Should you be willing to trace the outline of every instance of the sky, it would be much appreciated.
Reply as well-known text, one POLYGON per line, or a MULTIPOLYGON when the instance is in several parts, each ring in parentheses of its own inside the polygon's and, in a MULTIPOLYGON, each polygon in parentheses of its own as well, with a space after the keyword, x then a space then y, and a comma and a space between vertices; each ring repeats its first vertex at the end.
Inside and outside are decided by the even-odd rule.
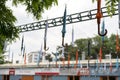
MULTIPOLYGON (((48 10, 45 11, 42 15, 42 19, 40 20, 39 21, 53 18, 59 17, 63 16, 65 7, 65 3, 67 6, 67 15, 71 14, 85 11, 98 8, 97 7, 96 1, 95 3, 92 3, 92 0, 58 0, 58 6, 54 6, 54 5, 48 10)), ((24 35, 24 41, 26 49, 26 52, 27 54, 34 51, 39 51, 41 46, 41 45, 45 45, 43 44, 44 36, 44 29, 40 29, 42 30, 38 30, 21 33, 19 35, 20 38, 16 40, 16 42, 11 43, 13 44, 8 45, 7 50, 8 50, 10 46, 10 52, 13 53, 14 53, 14 61, 16 60, 20 60, 20 55, 19 55, 21 52, 21 47, 22 35, 24 35)), ((96 19, 94 20, 92 20, 81 22, 76 23, 72 24, 66 25, 66 32, 65 39, 65 43, 71 44, 72 38, 72 26, 74 29, 74 42, 77 39, 86 38, 90 38, 96 35, 98 35, 97 32, 97 23, 96 19)), ((47 47, 49 47, 48 53, 49 52, 56 52, 56 48, 57 46, 61 46, 62 42, 62 36, 61 29, 62 31, 62 26, 57 26, 59 27, 49 28, 48 27, 47 40, 47 47)), ((11 2, 10 1, 6 4, 13 10, 13 13, 16 17, 17 18, 17 22, 14 24, 17 26, 34 22, 38 21, 38 20, 35 19, 29 12, 29 14, 25 11, 25 7, 26 6, 20 5, 16 7, 11 6, 11 2)), ((105 23, 105 27, 108 31, 108 36, 112 34, 112 33, 116 34, 118 29, 118 15, 116 16, 104 18, 105 23)), ((102 6, 105 6, 105 2, 102 2, 102 6)))

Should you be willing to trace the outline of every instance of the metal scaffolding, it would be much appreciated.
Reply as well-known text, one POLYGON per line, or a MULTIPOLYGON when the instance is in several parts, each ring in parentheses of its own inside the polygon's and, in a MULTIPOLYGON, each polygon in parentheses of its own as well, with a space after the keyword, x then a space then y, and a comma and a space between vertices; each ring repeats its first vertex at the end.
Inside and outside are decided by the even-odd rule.
MULTIPOLYGON (((63 25, 63 17, 59 17, 55 18, 49 19, 48 20, 44 20, 36 22, 23 25, 17 26, 20 30, 20 32, 26 32, 35 30, 44 29, 46 24, 46 21, 48 22, 48 28, 56 27, 59 26, 63 25)), ((67 15, 66 20, 66 24, 68 24, 80 22, 90 20, 96 19, 96 15, 97 9, 92 9, 94 10, 90 10, 86 11, 73 14, 67 15)), ((108 17, 109 16, 107 12, 107 8, 106 7, 102 7, 101 9, 103 16, 104 17, 108 17)), ((116 7, 115 14, 113 15, 118 15, 118 5, 116 5, 116 7)))

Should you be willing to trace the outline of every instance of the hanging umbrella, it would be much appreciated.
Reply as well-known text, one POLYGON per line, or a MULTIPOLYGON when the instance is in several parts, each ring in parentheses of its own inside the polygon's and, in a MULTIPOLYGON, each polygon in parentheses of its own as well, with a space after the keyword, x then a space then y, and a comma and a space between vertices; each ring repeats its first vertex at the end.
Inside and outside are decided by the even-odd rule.
POLYGON ((63 18, 63 22, 62 35, 62 46, 64 46, 64 39, 66 31, 66 6, 65 9, 63 18))

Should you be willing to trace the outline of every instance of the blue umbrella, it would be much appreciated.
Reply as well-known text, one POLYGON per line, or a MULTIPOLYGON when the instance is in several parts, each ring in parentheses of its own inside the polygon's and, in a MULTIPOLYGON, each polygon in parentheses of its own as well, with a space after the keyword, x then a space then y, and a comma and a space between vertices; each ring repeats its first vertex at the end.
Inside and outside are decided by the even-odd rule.
MULTIPOLYGON (((102 34, 104 34, 105 27, 105 23, 103 19, 102 26, 102 34)), ((104 42, 104 36, 102 36, 102 42, 104 42)))
POLYGON ((79 69, 81 65, 80 62, 80 56, 79 58, 79 65, 78 63, 79 69))
POLYGON ((120 68, 119 67, 118 57, 117 55, 117 58, 116 61, 117 59, 116 64, 116 69, 120 68))
MULTIPOLYGON (((72 66, 73 69, 74 67, 74 63, 73 62, 71 66, 72 66)), ((72 61, 74 61, 74 57, 73 56, 72 61)))
POLYGON ((22 55, 24 47, 24 34, 22 37, 21 48, 21 54, 19 55, 22 55))
POLYGON ((74 47, 74 28, 72 26, 72 47, 74 47))
POLYGON ((24 44, 23 51, 23 55, 22 55, 24 59, 25 51, 25 46, 24 44))
POLYGON ((39 66, 40 60, 42 57, 42 46, 41 44, 41 48, 38 54, 37 62, 37 66, 39 66))
POLYGON ((90 55, 90 40, 88 40, 88 67, 89 67, 90 55))
POLYGON ((47 35, 48 23, 46 20, 45 32, 44 35, 44 49, 46 52, 49 48, 46 49, 46 47, 47 35))
POLYGON ((98 57, 97 55, 96 66, 96 71, 98 71, 98 57))
POLYGON ((62 46, 64 46, 64 39, 66 31, 66 6, 65 9, 63 18, 63 22, 62 35, 62 46))

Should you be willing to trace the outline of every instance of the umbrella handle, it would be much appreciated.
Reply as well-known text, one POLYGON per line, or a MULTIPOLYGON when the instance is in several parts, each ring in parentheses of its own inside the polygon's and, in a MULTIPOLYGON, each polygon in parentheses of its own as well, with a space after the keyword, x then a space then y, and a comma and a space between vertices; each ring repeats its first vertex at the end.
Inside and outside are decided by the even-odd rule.
POLYGON ((47 51, 50 49, 48 48, 50 47, 46 48, 46 42, 44 42, 44 50, 47 51))
POLYGON ((44 48, 45 51, 48 51, 49 50, 49 46, 48 48, 44 48))
POLYGON ((64 48, 64 38, 62 38, 62 45, 64 48))
POLYGON ((98 24, 98 34, 101 36, 105 36, 107 33, 107 29, 105 29, 105 33, 103 34, 101 34, 100 28, 100 24, 98 24))
POLYGON ((101 34, 100 27, 100 22, 102 17, 101 8, 101 0, 97 0, 97 14, 96 15, 98 27, 98 34, 101 36, 105 36, 107 34, 107 30, 105 28, 105 33, 103 34, 101 34))
POLYGON ((49 46, 47 49, 46 46, 44 46, 44 50, 47 51, 49 50, 49 46))

